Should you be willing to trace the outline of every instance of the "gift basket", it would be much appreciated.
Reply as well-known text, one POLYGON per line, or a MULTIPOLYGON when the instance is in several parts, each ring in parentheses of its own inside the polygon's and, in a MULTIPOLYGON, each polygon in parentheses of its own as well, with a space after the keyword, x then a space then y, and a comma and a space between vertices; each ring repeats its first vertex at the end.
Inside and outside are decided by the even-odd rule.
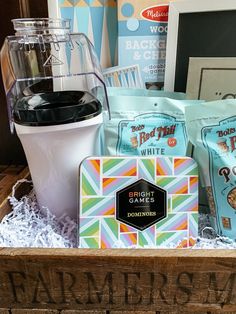
POLYGON ((210 51, 194 52, 194 41, 184 33, 184 28, 196 32, 191 21, 215 23, 216 16, 226 25, 233 25, 236 5, 232 2, 225 5, 219 0, 213 5, 202 0, 158 1, 155 5, 151 0, 139 1, 58 1, 48 0, 49 18, 26 18, 13 20, 15 34, 7 37, 1 51, 1 67, 6 96, 10 129, 20 138, 29 167, 2 167, 0 175, 1 208, 0 215, 1 270, 0 303, 3 313, 90 313, 116 314, 129 313, 234 313, 236 306, 234 293, 236 233, 236 168, 235 164, 236 136, 236 102, 233 90, 236 49, 230 44, 228 50, 214 54, 210 51), (189 38, 186 50, 182 50, 183 38, 189 38), (184 57, 179 61, 179 50, 184 57), (178 24, 181 33, 174 28, 178 24), (197 74, 200 82, 197 87, 197 74))

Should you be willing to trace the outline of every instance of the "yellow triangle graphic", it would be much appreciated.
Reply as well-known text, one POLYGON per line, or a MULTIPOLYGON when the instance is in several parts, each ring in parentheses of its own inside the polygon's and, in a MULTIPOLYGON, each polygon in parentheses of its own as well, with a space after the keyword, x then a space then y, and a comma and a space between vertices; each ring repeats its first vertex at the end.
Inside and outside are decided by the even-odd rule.
POLYGON ((64 7, 73 7, 73 5, 69 0, 65 0, 63 4, 61 5, 64 7))
POLYGON ((79 1, 76 5, 76 7, 88 7, 88 4, 83 0, 79 1))
POLYGON ((102 7, 103 6, 98 0, 94 0, 94 1, 91 5, 91 7, 102 7))

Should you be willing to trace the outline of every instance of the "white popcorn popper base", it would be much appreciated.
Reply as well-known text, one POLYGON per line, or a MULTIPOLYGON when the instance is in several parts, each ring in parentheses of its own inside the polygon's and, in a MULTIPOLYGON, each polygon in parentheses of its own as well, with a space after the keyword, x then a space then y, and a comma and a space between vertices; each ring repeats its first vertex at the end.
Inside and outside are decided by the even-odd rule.
POLYGON ((80 92, 59 92, 55 93, 42 94, 42 99, 39 95, 22 98, 16 105, 14 115, 15 127, 25 151, 38 201, 40 206, 47 206, 58 218, 66 213, 72 218, 76 218, 77 200, 77 166, 79 162, 95 151, 99 128, 103 120, 100 103, 94 99, 94 97, 87 93, 82 96, 80 92), (34 97, 38 105, 30 109, 30 102, 34 102, 34 97), (68 108, 64 102, 66 98, 68 102, 68 108), (51 109, 52 104, 56 107, 51 109), (50 96, 54 98, 49 101, 50 96), (77 105, 72 102, 76 100, 77 105))
POLYGON ((77 166, 85 157, 99 153, 98 136, 99 128, 103 121, 103 110, 107 110, 107 101, 105 85, 98 60, 91 44, 84 34, 69 34, 70 24, 68 20, 37 19, 19 19, 13 21, 16 31, 16 35, 7 37, 1 53, 2 70, 7 98, 11 126, 14 126, 24 148, 39 205, 48 207, 55 216, 59 217, 65 214, 75 219, 77 215, 77 166), (70 64, 73 59, 76 65, 71 69, 70 64))

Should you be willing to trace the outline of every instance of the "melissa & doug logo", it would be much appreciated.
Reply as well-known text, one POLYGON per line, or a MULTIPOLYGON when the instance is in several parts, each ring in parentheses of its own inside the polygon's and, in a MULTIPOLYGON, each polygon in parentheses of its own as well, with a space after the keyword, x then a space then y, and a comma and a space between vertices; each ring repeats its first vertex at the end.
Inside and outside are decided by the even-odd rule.
POLYGON ((167 23, 168 21, 168 17, 169 5, 165 4, 164 5, 160 5, 149 7, 145 9, 141 12, 141 16, 145 19, 150 21, 157 22, 167 23))

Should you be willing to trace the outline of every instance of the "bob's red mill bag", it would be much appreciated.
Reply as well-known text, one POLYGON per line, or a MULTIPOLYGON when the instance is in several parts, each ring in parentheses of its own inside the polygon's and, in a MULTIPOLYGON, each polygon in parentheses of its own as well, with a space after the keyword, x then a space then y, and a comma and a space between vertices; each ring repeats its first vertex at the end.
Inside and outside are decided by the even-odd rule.
POLYGON ((111 115, 111 120, 107 120, 104 126, 104 155, 109 156, 154 156, 158 155, 175 156, 186 156, 188 143, 185 121, 185 105, 198 106, 202 101, 183 100, 179 100, 162 97, 121 96, 110 96, 109 100, 111 115))
POLYGON ((190 140, 195 147, 195 157, 198 163, 203 186, 205 187, 208 197, 209 206, 211 211, 212 222, 218 234, 236 239, 236 99, 228 99, 230 100, 216 101, 203 103, 198 106, 186 106, 186 113, 187 129, 190 140))

